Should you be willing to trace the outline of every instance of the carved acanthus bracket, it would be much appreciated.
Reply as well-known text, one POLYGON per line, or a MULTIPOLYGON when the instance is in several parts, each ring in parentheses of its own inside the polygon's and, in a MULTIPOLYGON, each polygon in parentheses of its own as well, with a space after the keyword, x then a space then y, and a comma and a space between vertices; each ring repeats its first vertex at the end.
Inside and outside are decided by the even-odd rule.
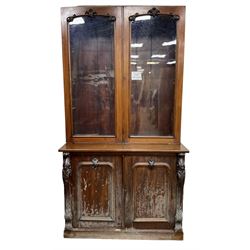
POLYGON ((184 153, 180 153, 178 156, 177 161, 177 176, 178 180, 183 180, 184 182, 185 176, 185 155, 184 153))
POLYGON ((175 221, 175 231, 178 232, 182 232, 182 223, 183 205, 183 189, 185 178, 185 154, 183 153, 179 153, 177 156, 176 172, 177 176, 177 199, 175 221))
POLYGON ((72 170, 70 160, 70 154, 68 153, 63 153, 63 179, 64 183, 68 183, 69 181, 69 177, 71 176, 72 172, 72 170))
POLYGON ((72 229, 72 186, 71 180, 72 170, 70 159, 70 153, 63 153, 63 168, 62 172, 64 185, 64 189, 65 205, 65 229, 68 230, 72 229))

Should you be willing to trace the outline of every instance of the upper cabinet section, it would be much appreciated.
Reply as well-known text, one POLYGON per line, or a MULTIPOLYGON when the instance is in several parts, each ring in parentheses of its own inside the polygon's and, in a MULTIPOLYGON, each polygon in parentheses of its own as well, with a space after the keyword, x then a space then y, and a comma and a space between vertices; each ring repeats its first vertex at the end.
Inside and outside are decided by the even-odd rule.
POLYGON ((125 43, 124 52, 125 58, 124 71, 127 78, 126 84, 127 88, 126 99, 127 99, 126 114, 126 139, 130 142, 150 142, 179 143, 180 139, 181 94, 182 90, 183 56, 184 26, 184 7, 151 7, 125 7, 124 16, 125 43))
POLYGON ((63 50, 66 128, 67 142, 120 142, 143 143, 147 142, 164 143, 180 143, 180 129, 183 63, 184 37, 184 17, 185 7, 152 7, 148 6, 132 7, 100 7, 81 6, 62 8, 62 30, 63 50))
POLYGON ((64 67, 68 69, 64 71, 65 79, 65 89, 70 90, 65 93, 69 101, 66 105, 67 133, 67 141, 82 142, 91 140, 96 141, 117 141, 120 133, 118 122, 119 113, 118 94, 120 80, 116 73, 119 72, 119 52, 120 54, 119 44, 117 43, 121 28, 120 22, 121 18, 121 8, 103 7, 92 8, 86 7, 76 7, 74 8, 62 8, 62 22, 64 43, 64 67))

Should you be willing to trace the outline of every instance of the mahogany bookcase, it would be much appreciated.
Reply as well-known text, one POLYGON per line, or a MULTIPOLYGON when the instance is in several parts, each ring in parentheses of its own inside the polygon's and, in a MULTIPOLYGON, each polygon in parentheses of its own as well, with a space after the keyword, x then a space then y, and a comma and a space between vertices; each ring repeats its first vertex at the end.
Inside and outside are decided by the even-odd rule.
POLYGON ((63 62, 66 128, 66 144, 58 150, 63 153, 63 175, 65 198, 65 237, 96 238, 161 239, 183 240, 182 220, 183 202, 183 188, 185 176, 185 154, 189 151, 180 143, 182 96, 185 10, 184 6, 79 6, 61 8, 63 62))

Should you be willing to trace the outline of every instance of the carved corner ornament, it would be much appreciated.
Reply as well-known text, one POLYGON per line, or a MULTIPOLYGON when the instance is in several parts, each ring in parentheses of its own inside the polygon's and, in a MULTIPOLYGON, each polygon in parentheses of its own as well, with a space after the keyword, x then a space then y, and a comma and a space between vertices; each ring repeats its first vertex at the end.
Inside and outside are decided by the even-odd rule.
POLYGON ((185 153, 179 153, 177 156, 176 172, 177 176, 177 203, 175 219, 175 231, 178 232, 182 232, 182 227, 183 201, 183 189, 185 178, 185 153))
POLYGON ((92 168, 95 169, 97 168, 99 160, 96 158, 94 158, 91 160, 92 164, 92 168))
POLYGON ((63 153, 63 168, 62 172, 64 185, 64 189, 65 205, 65 230, 69 230, 72 229, 72 190, 71 179, 72 171, 70 159, 70 153, 63 153))
POLYGON ((148 167, 151 169, 153 169, 155 165, 155 161, 151 159, 149 160, 148 161, 148 167))
POLYGON ((66 21, 67 19, 67 22, 72 22, 73 21, 75 17, 77 17, 75 13, 73 16, 72 16, 67 17, 66 21))

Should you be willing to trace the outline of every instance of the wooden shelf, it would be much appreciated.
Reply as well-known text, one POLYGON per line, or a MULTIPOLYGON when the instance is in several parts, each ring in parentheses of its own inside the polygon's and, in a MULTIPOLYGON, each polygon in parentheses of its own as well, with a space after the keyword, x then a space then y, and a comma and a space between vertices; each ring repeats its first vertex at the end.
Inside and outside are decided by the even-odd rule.
POLYGON ((184 145, 180 144, 181 145, 165 144, 129 144, 123 143, 115 144, 89 143, 81 143, 75 144, 71 143, 67 143, 59 149, 59 152, 117 152, 115 153, 124 152, 151 152, 172 153, 188 153, 189 151, 184 145))

